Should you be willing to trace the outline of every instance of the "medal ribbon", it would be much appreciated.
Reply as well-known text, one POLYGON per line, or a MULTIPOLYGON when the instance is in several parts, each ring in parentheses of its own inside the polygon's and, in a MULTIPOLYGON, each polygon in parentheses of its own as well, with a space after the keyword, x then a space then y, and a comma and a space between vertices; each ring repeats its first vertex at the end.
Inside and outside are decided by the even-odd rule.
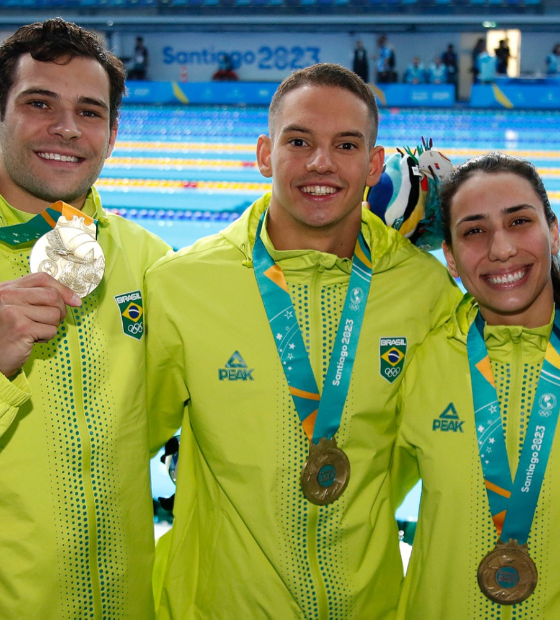
POLYGON ((331 439, 338 430, 349 388, 372 276, 371 254, 361 232, 356 243, 352 264, 352 269, 346 297, 321 396, 320 395, 283 272, 267 251, 261 238, 261 232, 264 219, 264 214, 258 226, 253 254, 254 269, 259 289, 293 400, 302 425, 309 440, 318 443, 321 438, 331 439))
POLYGON ((0 241, 4 242, 12 246, 15 246, 36 240, 51 230, 55 228, 57 221, 62 213, 69 221, 75 216, 80 217, 85 220, 86 224, 97 223, 97 222, 77 209, 67 204, 62 201, 58 201, 37 215, 27 222, 5 227, 0 227, 0 241))
POLYGON ((510 539, 517 540, 520 545, 525 544, 528 538, 550 454, 560 410, 560 313, 557 309, 551 335, 539 379, 515 478, 513 482, 509 465, 499 405, 491 366, 483 336, 484 322, 479 313, 470 328, 467 342, 478 444, 485 484, 492 516, 500 539, 506 542, 510 539))

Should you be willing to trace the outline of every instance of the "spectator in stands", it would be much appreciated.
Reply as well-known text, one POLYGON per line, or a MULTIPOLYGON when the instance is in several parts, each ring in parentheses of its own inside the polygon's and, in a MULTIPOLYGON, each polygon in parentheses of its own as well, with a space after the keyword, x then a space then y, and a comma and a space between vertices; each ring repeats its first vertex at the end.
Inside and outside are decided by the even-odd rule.
POLYGON ((426 72, 423 64, 418 56, 415 56, 412 62, 406 69, 403 82, 410 84, 418 84, 426 82, 426 72))
POLYGON ((145 270, 168 250, 168 245, 140 227, 103 209, 98 192, 92 186, 116 143, 118 111, 125 89, 125 67, 94 34, 59 18, 22 27, 0 45, 0 609, 1 620, 125 619, 148 620, 155 618, 150 585, 154 540, 149 478, 145 378, 143 279, 145 270), (79 233, 94 253, 102 249, 105 261, 74 255, 79 233), (38 272, 30 274, 30 254, 38 272), (48 274, 64 278, 68 288, 48 274), (90 282, 100 284, 91 291, 90 282))
POLYGON ((496 65, 496 75, 507 75, 508 64, 510 57, 510 49, 507 43, 507 40, 499 40, 499 47, 495 49, 495 55, 497 60, 496 65))
POLYGON ((454 49, 454 44, 448 44, 447 50, 443 53, 442 57, 442 61, 446 68, 447 82, 454 85, 455 89, 457 89, 458 73, 458 64, 457 55, 454 49))
POLYGON ((483 52, 487 54, 486 48, 485 39, 481 37, 477 41, 471 53, 472 65, 470 71, 473 76, 473 83, 477 83, 480 70, 479 68, 478 59, 479 55, 483 52))
POLYGON ((494 81, 496 76, 497 57, 490 55, 485 49, 477 56, 478 82, 483 83, 489 83, 494 81))
POLYGON ((362 40, 356 40, 356 46, 354 51, 353 64, 353 70, 366 84, 369 80, 369 66, 368 62, 367 51, 364 46, 362 40))
POLYGON ((133 80, 146 80, 149 61, 149 54, 148 50, 144 44, 143 38, 140 36, 136 38, 136 43, 133 55, 132 63, 132 67, 128 75, 128 79, 133 80))
POLYGON ((443 84, 447 82, 447 70, 445 65, 444 65, 440 56, 436 56, 433 63, 431 63, 428 72, 428 82, 432 84, 443 84))
POLYGON ((220 60, 218 69, 212 76, 212 81, 236 81, 239 79, 237 74, 234 70, 231 58, 228 54, 223 54, 220 60))
POLYGON ((548 55, 546 60, 547 68, 547 75, 552 76, 556 76, 560 75, 560 44, 556 44, 553 48, 552 52, 548 55))
POLYGON ((394 49, 388 42, 386 35, 381 35, 377 41, 378 48, 377 65, 377 83, 388 83, 397 81, 397 76, 395 70, 396 61, 394 49))

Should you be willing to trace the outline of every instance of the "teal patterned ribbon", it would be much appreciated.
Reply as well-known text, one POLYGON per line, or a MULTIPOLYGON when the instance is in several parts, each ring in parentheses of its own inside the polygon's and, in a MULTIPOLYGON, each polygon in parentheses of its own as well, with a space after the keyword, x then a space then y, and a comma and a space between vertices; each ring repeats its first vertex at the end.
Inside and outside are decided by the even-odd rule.
POLYGON ((541 372, 515 478, 513 482, 509 465, 499 405, 483 333, 485 324, 479 313, 469 330, 467 343, 479 452, 492 516, 500 537, 504 541, 517 540, 520 545, 525 544, 528 538, 552 447, 560 409, 560 314, 557 309, 554 324, 541 372))
POLYGON ((261 234, 264 218, 264 214, 259 223, 253 253, 253 260, 256 278, 280 358, 299 418, 310 441, 317 444, 321 438, 329 439, 335 435, 339 427, 348 392, 372 277, 371 253, 361 233, 356 243, 352 264, 352 269, 344 306, 323 388, 324 392, 320 395, 286 282, 280 267, 275 263, 262 242, 261 234))

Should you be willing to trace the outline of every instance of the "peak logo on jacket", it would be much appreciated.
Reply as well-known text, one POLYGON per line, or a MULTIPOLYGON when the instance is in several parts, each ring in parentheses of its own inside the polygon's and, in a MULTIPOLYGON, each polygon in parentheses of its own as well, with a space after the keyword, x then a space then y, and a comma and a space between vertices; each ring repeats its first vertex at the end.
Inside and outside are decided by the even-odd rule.
POLYGON ((253 369, 249 369, 246 363, 238 351, 235 351, 226 363, 224 368, 218 370, 220 381, 255 381, 252 375, 253 369))
POLYGON ((438 418, 434 419, 432 429, 434 431, 439 430, 445 432, 464 432, 462 427, 464 423, 464 421, 460 419, 453 403, 450 403, 438 418))
POLYGON ((403 337, 387 338, 380 338, 380 375, 390 383, 395 381, 402 371, 406 357, 407 345, 407 339, 403 337))
POLYGON ((123 332, 127 335, 138 340, 142 338, 144 332, 143 317, 143 304, 140 290, 115 296, 115 300, 118 305, 121 317, 123 332))

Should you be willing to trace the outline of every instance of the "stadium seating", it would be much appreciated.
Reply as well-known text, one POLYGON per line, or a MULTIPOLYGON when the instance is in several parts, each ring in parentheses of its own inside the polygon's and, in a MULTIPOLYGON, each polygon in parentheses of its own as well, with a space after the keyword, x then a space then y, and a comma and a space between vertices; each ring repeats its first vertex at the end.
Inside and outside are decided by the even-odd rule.
POLYGON ((308 12, 321 11, 350 13, 355 12, 359 13, 370 8, 386 11, 398 10, 402 7, 421 12, 424 10, 433 11, 434 7, 450 10, 455 13, 468 12, 477 9, 482 9, 486 12, 496 10, 502 14, 512 11, 518 12, 525 7, 532 11, 537 7, 540 11, 544 0, 0 0, 0 6, 10 9, 35 10, 48 8, 85 10, 89 12, 96 9, 100 11, 114 9, 161 9, 164 13, 177 7, 185 11, 192 10, 198 13, 216 14, 220 11, 238 11, 249 12, 253 10, 294 13, 303 8, 308 12))

